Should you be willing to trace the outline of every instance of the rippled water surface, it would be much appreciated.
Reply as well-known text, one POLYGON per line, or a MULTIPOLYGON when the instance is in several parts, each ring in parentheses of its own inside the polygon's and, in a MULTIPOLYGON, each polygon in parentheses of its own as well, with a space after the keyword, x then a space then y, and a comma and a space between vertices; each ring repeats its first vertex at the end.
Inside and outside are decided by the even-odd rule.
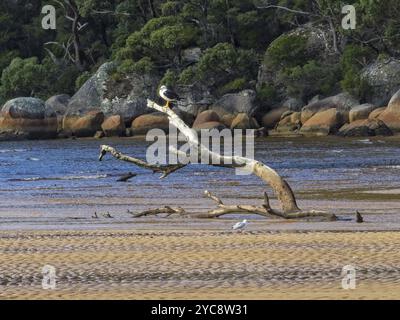
MULTIPOLYGON (((68 140, 5 142, 0 142, 0 221, 3 228, 37 217, 37 221, 52 223, 72 219, 69 224, 80 224, 79 219, 90 218, 93 213, 110 211, 114 214, 126 213, 127 209, 134 211, 165 205, 183 205, 187 210, 200 211, 208 209, 214 205, 201 195, 207 189, 217 194, 228 202, 259 202, 266 185, 253 176, 237 176, 229 169, 195 165, 177 172, 164 180, 159 180, 157 176, 126 163, 119 162, 109 156, 102 162, 98 162, 99 144, 109 144, 126 153, 140 158, 144 157, 148 143, 134 139, 111 139, 109 140, 68 140), (139 175, 127 183, 119 183, 115 180, 128 172, 135 172, 139 175)), ((400 144, 398 140, 360 139, 353 140, 335 139, 295 139, 291 140, 275 139, 264 139, 256 142, 256 158, 270 165, 286 178, 301 200, 317 195, 318 200, 323 201, 326 195, 330 207, 334 206, 328 194, 342 191, 355 190, 362 192, 374 192, 381 190, 394 190, 395 195, 400 187, 400 144)), ((375 198, 370 203, 379 200, 375 198)))

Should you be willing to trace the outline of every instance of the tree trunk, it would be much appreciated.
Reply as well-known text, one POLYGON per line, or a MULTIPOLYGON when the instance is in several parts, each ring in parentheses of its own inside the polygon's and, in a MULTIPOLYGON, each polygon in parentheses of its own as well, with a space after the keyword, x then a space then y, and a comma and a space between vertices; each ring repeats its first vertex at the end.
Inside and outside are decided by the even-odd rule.
MULTIPOLYGON (((165 106, 161 106, 149 100, 148 101, 148 107, 167 114, 171 124, 177 128, 186 138, 191 147, 196 148, 201 158, 207 157, 216 161, 215 163, 222 163, 222 166, 233 168, 240 168, 243 170, 247 170, 261 179, 273 189, 281 205, 282 211, 273 210, 270 206, 267 194, 264 195, 264 205, 259 207, 246 205, 232 206, 225 206, 220 199, 206 191, 206 196, 217 202, 218 208, 205 214, 199 214, 193 216, 204 218, 215 218, 227 214, 240 212, 268 216, 280 217, 286 219, 295 219, 309 217, 323 217, 333 221, 338 218, 333 214, 320 211, 309 211, 305 212, 299 209, 293 192, 289 185, 275 170, 256 160, 248 158, 236 156, 223 156, 210 150, 200 143, 196 132, 187 126, 174 111, 165 106)), ((186 166, 185 164, 171 165, 152 165, 140 160, 123 154, 111 147, 105 145, 101 147, 100 161, 108 153, 120 160, 129 162, 152 171, 162 173, 162 179, 186 166)), ((145 215, 154 214, 165 213, 165 208, 147 211, 143 214, 136 214, 137 217, 145 215)), ((174 210, 169 210, 167 213, 174 214, 174 210)), ((182 155, 182 152, 175 150, 174 151, 182 155)))
POLYGON ((67 0, 67 3, 71 9, 71 10, 73 14, 72 21, 72 25, 71 29, 73 42, 74 52, 74 58, 76 67, 81 71, 84 71, 83 56, 81 48, 81 46, 79 34, 79 23, 80 15, 77 6, 74 1, 75 0, 67 0))

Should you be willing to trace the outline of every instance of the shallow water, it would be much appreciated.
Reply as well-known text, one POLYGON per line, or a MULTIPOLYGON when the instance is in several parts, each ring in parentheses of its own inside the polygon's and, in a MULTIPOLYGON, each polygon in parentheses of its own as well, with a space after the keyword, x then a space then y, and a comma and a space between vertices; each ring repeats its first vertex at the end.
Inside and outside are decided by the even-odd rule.
MULTIPOLYGON (((103 162, 98 162, 99 144, 110 144, 123 152, 143 159, 148 143, 135 139, 126 139, 25 141, 24 142, 0 142, 0 229, 15 229, 24 228, 28 225, 45 226, 68 226, 73 228, 88 224, 94 212, 111 212, 117 219, 100 222, 111 226, 131 219, 126 210, 137 211, 167 205, 180 205, 189 211, 200 212, 211 208, 214 204, 202 196, 205 189, 210 190, 229 203, 260 203, 265 185, 253 176, 238 176, 228 169, 197 165, 185 168, 163 180, 145 170, 117 161, 108 155, 103 162), (135 171, 139 175, 126 183, 115 182, 119 176, 135 171)), ((390 201, 378 193, 366 206, 367 196, 363 198, 363 207, 379 209, 382 205, 380 196, 388 213, 395 214, 400 206, 398 194, 392 191, 400 188, 400 142, 394 139, 356 139, 352 140, 332 138, 318 139, 273 139, 269 138, 256 141, 256 158, 271 166, 287 179, 306 207, 313 204, 310 199, 315 197, 330 209, 345 210, 347 201, 336 202, 329 196, 335 193, 356 190, 361 193, 370 191, 385 190, 392 194, 390 201)))

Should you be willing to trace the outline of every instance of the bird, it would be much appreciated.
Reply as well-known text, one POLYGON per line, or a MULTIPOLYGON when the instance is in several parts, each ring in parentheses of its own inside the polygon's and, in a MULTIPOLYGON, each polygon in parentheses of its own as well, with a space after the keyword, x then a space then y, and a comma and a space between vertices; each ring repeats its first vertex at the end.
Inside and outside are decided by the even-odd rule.
POLYGON ((170 103, 173 102, 180 101, 181 99, 178 94, 177 94, 172 90, 167 87, 167 86, 164 85, 160 87, 159 94, 162 99, 166 101, 166 107, 170 108, 170 103))
POLYGON ((243 222, 239 222, 235 224, 232 228, 234 230, 242 230, 248 225, 248 221, 246 220, 241 221, 243 222))

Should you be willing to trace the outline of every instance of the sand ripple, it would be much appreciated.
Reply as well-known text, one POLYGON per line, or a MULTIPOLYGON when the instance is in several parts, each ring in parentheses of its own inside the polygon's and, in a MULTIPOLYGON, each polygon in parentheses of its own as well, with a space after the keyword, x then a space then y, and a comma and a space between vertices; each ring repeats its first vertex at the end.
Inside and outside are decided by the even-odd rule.
POLYGON ((223 232, 189 231, 169 231, 152 232, 126 231, 84 231, 72 232, 50 231, 42 232, 0 233, 0 298, 18 298, 35 299, 39 298, 62 299, 171 299, 175 298, 212 299, 262 299, 353 298, 364 299, 377 298, 400 299, 400 232, 370 232, 348 233, 321 232, 299 233, 256 232, 241 234, 223 232), (341 267, 351 264, 357 268, 357 290, 347 291, 341 288, 341 267), (57 269, 57 290, 42 290, 41 285, 42 279, 41 268, 48 263, 57 269))

